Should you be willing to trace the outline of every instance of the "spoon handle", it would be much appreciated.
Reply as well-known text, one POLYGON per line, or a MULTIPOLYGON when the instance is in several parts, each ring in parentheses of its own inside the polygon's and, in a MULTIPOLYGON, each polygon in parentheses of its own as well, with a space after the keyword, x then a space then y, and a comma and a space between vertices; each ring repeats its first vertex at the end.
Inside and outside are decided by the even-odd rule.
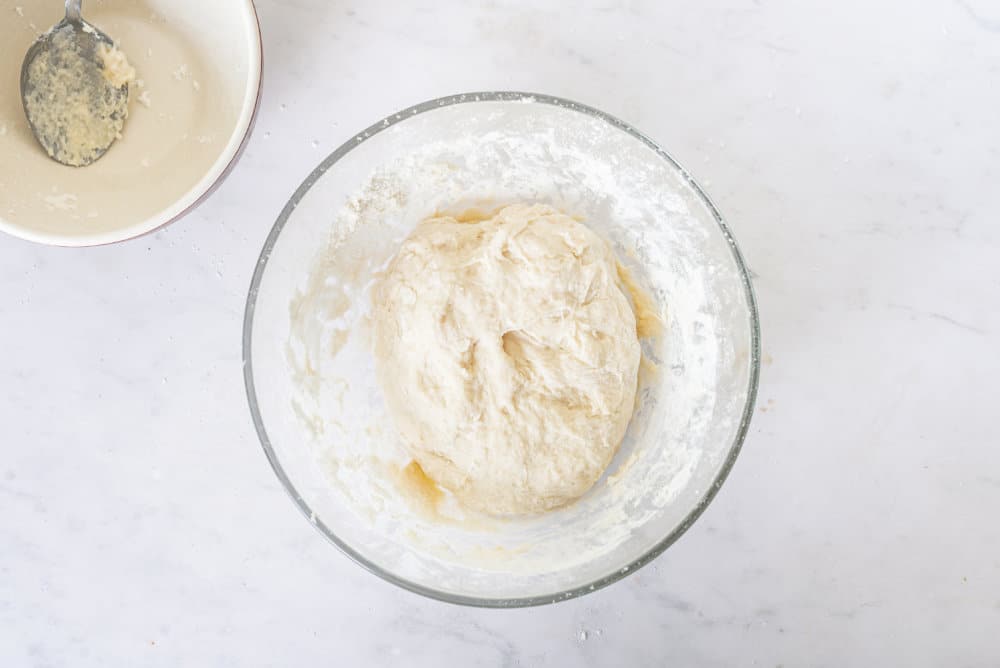
POLYGON ((67 21, 74 22, 79 22, 81 19, 81 4, 82 0, 65 0, 66 17, 67 21))

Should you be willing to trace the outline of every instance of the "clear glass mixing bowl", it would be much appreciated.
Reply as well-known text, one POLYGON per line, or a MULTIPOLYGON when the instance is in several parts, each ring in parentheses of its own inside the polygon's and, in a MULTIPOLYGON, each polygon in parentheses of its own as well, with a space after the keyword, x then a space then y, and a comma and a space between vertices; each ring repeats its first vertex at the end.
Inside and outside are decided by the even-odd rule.
POLYGON ((625 123, 590 107, 550 96, 520 93, 474 93, 428 101, 382 120, 347 142, 321 163, 292 196, 266 240, 248 295, 243 336, 245 380, 252 415, 262 446, 277 475, 305 516, 337 547, 372 572, 407 589, 449 602, 490 607, 528 606, 568 599, 607 585, 649 562, 681 536, 714 497, 738 454, 752 415, 759 373, 759 325, 747 268, 721 215, 685 170, 655 143, 625 123), (580 218, 611 241, 624 265, 663 313, 662 332, 644 343, 645 363, 637 409, 621 448, 604 476, 586 496, 567 507, 534 517, 499 519, 465 514, 411 468, 396 439, 374 378, 366 319, 370 281, 417 222, 435 212, 500 205, 516 201, 544 202, 580 218))

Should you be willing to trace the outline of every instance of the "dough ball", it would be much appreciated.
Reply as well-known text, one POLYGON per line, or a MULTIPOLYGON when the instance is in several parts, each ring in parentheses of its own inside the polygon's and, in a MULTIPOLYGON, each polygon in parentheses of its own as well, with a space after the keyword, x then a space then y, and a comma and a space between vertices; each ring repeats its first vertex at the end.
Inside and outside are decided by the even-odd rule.
POLYGON ((428 475, 469 507, 494 514, 534 513, 556 508, 581 496, 598 480, 621 443, 634 407, 640 352, 633 309, 620 282, 616 257, 608 244, 586 226, 544 205, 515 205, 504 208, 492 218, 466 223, 444 216, 423 221, 406 240, 372 294, 376 365, 386 401, 405 446, 428 475))

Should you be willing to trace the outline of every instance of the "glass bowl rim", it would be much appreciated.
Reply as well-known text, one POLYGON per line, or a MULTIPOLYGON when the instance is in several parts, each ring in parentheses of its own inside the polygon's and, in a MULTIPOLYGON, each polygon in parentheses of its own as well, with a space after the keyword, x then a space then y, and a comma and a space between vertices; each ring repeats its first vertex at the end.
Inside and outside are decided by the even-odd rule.
POLYGON ((260 443, 271 466, 282 485, 304 516, 335 546, 353 561, 381 578, 402 588, 429 598, 460 605, 488 608, 514 608, 544 605, 572 599, 608 586, 652 561, 681 537, 695 522, 714 498, 733 466, 748 432, 755 406, 760 374, 760 334, 759 315, 749 270, 730 230, 717 208, 684 167, 654 141, 624 121, 590 106, 551 95, 514 91, 493 91, 458 94, 433 99, 407 108, 378 121, 342 144, 318 165, 299 186, 283 208, 264 243, 253 274, 245 308, 242 337, 242 354, 244 382, 252 418, 260 443), (655 152, 678 172, 709 210, 727 241, 738 268, 747 301, 751 328, 751 364, 746 400, 737 432, 722 465, 700 499, 679 524, 645 553, 627 565, 588 583, 555 593, 517 598, 485 598, 455 594, 418 584, 384 569, 366 558, 341 539, 317 516, 298 492, 285 472, 269 440, 258 406, 252 367, 252 330, 258 292, 271 253, 283 228, 301 200, 326 172, 343 157, 372 137, 396 124, 423 113, 452 105, 478 102, 542 103, 574 111, 603 121, 633 137, 655 152))

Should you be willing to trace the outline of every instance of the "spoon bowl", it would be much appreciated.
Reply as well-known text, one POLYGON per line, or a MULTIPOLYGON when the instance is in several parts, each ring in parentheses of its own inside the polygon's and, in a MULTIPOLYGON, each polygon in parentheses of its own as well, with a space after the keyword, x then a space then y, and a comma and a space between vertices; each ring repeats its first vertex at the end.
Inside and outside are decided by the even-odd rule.
POLYGON ((135 75, 110 36, 83 19, 81 15, 81 0, 66 0, 66 16, 36 40, 28 50, 22 64, 20 82, 22 103, 32 133, 51 158, 63 164, 76 167, 89 165, 105 154, 121 133, 128 114, 129 80, 135 75))

